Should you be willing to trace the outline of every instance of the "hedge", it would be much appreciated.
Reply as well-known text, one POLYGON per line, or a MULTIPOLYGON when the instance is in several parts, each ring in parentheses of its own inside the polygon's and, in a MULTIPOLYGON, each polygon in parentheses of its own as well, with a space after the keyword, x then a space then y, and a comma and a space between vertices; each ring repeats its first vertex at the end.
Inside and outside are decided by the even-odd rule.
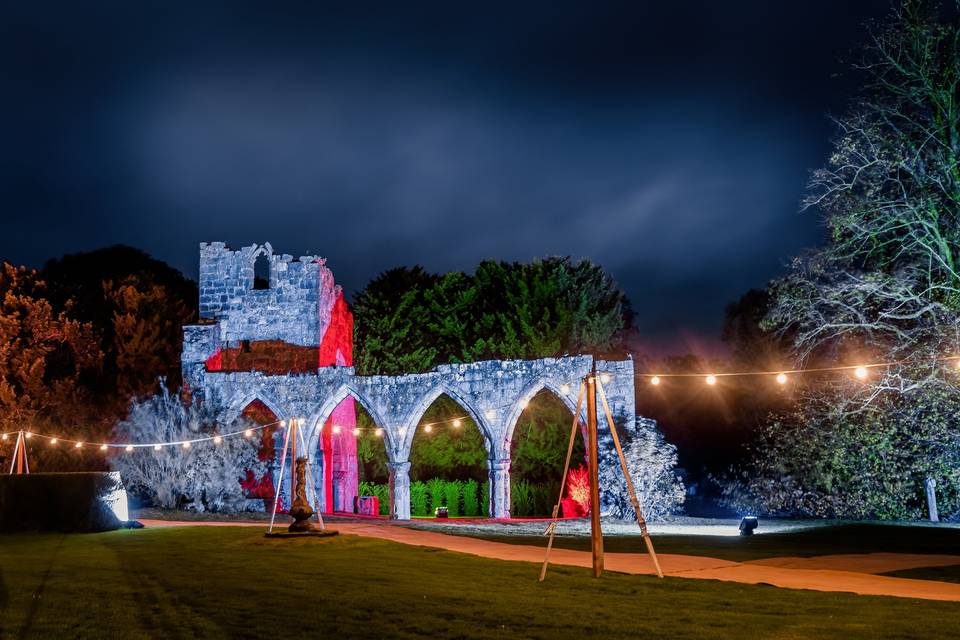
MULTIPOLYGON (((413 481, 410 485, 411 515, 424 517, 434 515, 437 506, 446 506, 450 516, 485 517, 489 512, 487 482, 479 483, 475 480, 460 481, 435 478, 428 481, 413 481)), ((516 517, 549 516, 556 499, 557 483, 532 483, 522 480, 512 480, 511 485, 512 506, 511 513, 516 517)), ((389 489, 386 483, 360 482, 359 495, 376 495, 380 501, 380 514, 389 515, 389 489)))
POLYGON ((0 531, 32 531, 97 532, 120 528, 123 524, 115 514, 112 505, 115 501, 123 501, 117 511, 126 512, 126 493, 118 472, 81 472, 77 473, 38 473, 19 475, 0 475, 0 531))

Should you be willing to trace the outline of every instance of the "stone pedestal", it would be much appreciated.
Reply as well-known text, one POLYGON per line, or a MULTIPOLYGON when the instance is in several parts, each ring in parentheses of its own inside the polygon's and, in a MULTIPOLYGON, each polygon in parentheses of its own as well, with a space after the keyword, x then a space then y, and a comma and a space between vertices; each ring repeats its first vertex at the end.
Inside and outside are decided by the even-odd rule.
POLYGON ((489 498, 490 517, 497 518, 510 518, 511 497, 510 484, 510 458, 505 459, 488 460, 489 498))
POLYGON ((410 520, 410 483, 409 474, 411 462, 389 462, 389 486, 391 499, 390 510, 391 519, 410 520))

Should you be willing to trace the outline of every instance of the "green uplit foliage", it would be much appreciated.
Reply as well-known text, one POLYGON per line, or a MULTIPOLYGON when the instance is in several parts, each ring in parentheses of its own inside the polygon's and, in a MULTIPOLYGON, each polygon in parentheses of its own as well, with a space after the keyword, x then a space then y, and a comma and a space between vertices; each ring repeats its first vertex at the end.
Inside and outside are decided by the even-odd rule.
POLYGON ((472 276, 456 271, 441 276, 429 274, 420 267, 391 269, 369 283, 352 304, 355 321, 356 367, 362 374, 397 374, 429 370, 439 364, 493 359, 550 357, 570 353, 612 354, 618 352, 622 335, 631 322, 631 310, 623 293, 601 268, 589 262, 553 257, 527 264, 486 261, 481 263, 472 276))
POLYGON ((448 509, 448 516, 453 517, 460 516, 462 512, 460 507, 463 488, 463 484, 459 481, 447 481, 444 486, 444 503, 448 509))
POLYGON ((410 487, 411 514, 415 516, 424 516, 428 515, 428 494, 426 484, 421 481, 411 481, 410 487))
POLYGON ((469 479, 463 483, 462 491, 464 508, 464 515, 468 517, 475 517, 481 515, 479 497, 479 483, 473 479, 469 479))

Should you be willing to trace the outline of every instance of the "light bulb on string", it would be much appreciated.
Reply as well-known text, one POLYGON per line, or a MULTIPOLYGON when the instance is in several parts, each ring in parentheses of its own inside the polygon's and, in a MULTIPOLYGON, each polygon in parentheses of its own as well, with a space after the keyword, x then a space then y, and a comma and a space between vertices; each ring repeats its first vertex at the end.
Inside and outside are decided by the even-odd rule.
POLYGON ((3 433, 5 434, 0 435, 0 439, 5 440, 9 439, 8 438, 8 434, 7 433, 3 433))
POLYGON ((56 445, 58 441, 58 438, 54 437, 49 440, 50 445, 56 445))
POLYGON ((858 379, 863 380, 868 377, 868 369, 864 366, 859 366, 854 369, 854 374, 858 379))
POLYGON ((251 429, 247 429, 244 431, 244 435, 247 439, 248 438, 252 437, 253 433, 253 430, 251 429))
POLYGON ((432 426, 431 424, 428 424, 424 425, 424 430, 427 434, 428 433, 432 432, 432 426))
POLYGON ((25 433, 25 437, 26 439, 30 439, 32 437, 32 433, 28 431, 26 432, 25 433))
POLYGON ((529 400, 527 399, 522 399, 519 404, 521 409, 526 409, 529 404, 529 400))
POLYGON ((600 375, 600 380, 602 384, 607 384, 610 382, 611 378, 610 374, 609 374, 605 372, 600 375))
POLYGON ((776 382, 781 385, 782 385, 786 384, 787 380, 787 378, 786 374, 781 372, 782 373, 777 374, 776 378, 776 382))
MULTIPOLYGON (((286 420, 281 420, 279 424, 280 428, 282 428, 286 427, 286 420)), ((291 424, 292 426, 292 422, 291 420, 291 424)))
POLYGON ((458 428, 462 425, 462 420, 459 418, 455 418, 452 422, 453 427, 458 428))
POLYGON ((75 443, 74 447, 78 449, 82 448, 83 444, 83 443, 78 441, 78 442, 75 443))
POLYGON ((221 444, 223 440, 222 436, 218 435, 213 438, 213 442, 216 444, 221 444))
POLYGON ((650 380, 650 384, 651 384, 655 386, 659 385, 661 383, 661 379, 658 375, 654 375, 650 380))
POLYGON ((332 430, 333 434, 340 434, 342 429, 341 429, 340 425, 333 425, 332 430))
POLYGON ((106 444, 101 444, 100 449, 101 451, 105 451, 108 449, 108 445, 106 444))
POLYGON ((358 427, 355 427, 352 432, 355 437, 360 435, 361 431, 358 427))
POLYGON ((378 437, 382 437, 383 435, 383 429, 381 428, 377 428, 374 433, 378 437))
POLYGON ((190 448, 191 444, 189 441, 185 441, 182 443, 182 447, 185 449, 186 449, 190 448))
POLYGON ((160 451, 162 447, 161 446, 160 444, 155 444, 153 448, 154 448, 155 451, 160 451))
POLYGON ((707 385, 713 386, 716 384, 717 380, 716 376, 712 374, 706 376, 705 381, 707 385))
POLYGON ((561 385, 560 389, 563 394, 569 394, 570 392, 570 387, 568 384, 565 384, 561 385))
POLYGON ((127 445, 125 448, 125 451, 129 453, 133 451, 134 449, 135 448, 131 445, 127 445))

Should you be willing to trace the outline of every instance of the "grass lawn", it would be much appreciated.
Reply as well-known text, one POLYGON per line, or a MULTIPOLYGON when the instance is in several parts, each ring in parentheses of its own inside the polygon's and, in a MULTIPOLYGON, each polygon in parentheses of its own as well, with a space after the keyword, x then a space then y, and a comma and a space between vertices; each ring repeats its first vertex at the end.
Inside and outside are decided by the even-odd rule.
MULTIPOLYGON (((760 534, 748 537, 732 536, 656 535, 652 537, 657 552, 708 556, 737 561, 783 556, 805 557, 832 554, 851 554, 883 552, 960 555, 960 529, 923 526, 871 524, 851 524, 778 533, 760 534)), ((632 552, 645 551, 641 536, 609 536, 604 539, 604 550, 611 552, 632 552)), ((482 535, 484 539, 515 544, 546 546, 547 538, 540 536, 514 536, 482 535)), ((569 549, 590 550, 590 541, 588 537, 557 536, 555 546, 569 549)), ((454 527, 444 529, 444 533, 457 533, 454 527)))
POLYGON ((469 637, 498 638, 633 637, 724 638, 746 635, 768 638, 853 638, 960 637, 960 605, 947 603, 790 590, 707 581, 608 574, 594 581, 586 570, 554 566, 544 584, 536 583, 537 565, 503 562, 348 535, 330 539, 264 540, 261 530, 231 526, 132 530, 82 535, 0 535, 0 638, 281 637, 294 633, 355 638, 469 637))

